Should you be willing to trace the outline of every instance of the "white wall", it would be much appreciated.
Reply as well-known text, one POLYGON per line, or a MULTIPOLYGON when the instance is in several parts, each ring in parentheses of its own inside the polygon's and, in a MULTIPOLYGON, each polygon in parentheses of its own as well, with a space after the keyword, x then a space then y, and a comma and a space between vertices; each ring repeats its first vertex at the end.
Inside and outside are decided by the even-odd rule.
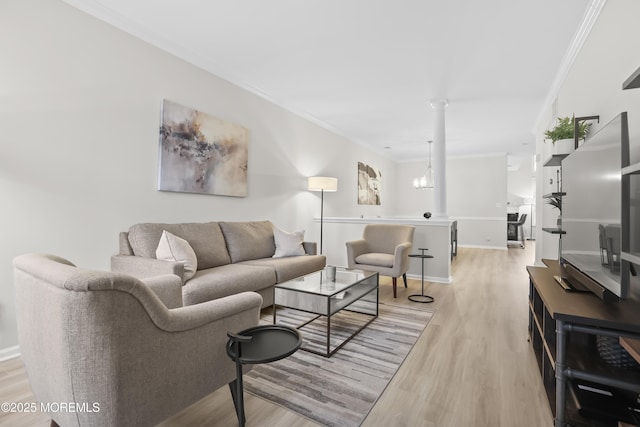
MULTIPOLYGON (((537 144, 536 149, 540 159, 539 168, 548 156, 550 147, 542 141, 544 131, 552 126, 556 116, 577 116, 600 115, 600 122, 591 126, 594 132, 621 112, 628 111, 631 143, 637 146, 640 139, 640 89, 621 90, 622 83, 640 66, 640 27, 637 23, 637 18, 640 14, 640 2, 633 0, 616 0, 607 2, 562 85, 557 95, 557 114, 551 104, 543 113, 537 128, 537 144)), ((539 216, 543 218, 544 227, 553 227, 558 214, 542 201, 540 196, 555 190, 555 184, 549 184, 549 180, 555 176, 554 168, 545 168, 538 180, 539 188, 545 189, 538 192, 537 209, 539 216)), ((536 258, 538 262, 542 258, 557 258, 557 238, 537 230, 536 258)))
POLYGON ((526 238, 532 237, 531 230, 532 225, 535 226, 535 212, 529 202, 533 201, 536 191, 535 171, 533 169, 533 156, 509 156, 508 159, 510 166, 507 173, 508 178, 507 189, 508 213, 517 213, 519 217, 522 213, 527 215, 525 223, 523 227, 526 238))
MULTIPOLYGON (((491 154, 493 155, 466 157, 447 157, 447 212, 449 217, 458 221, 459 246, 498 248, 506 248, 507 169, 507 154, 491 154)), ((425 211, 433 212, 432 190, 417 190, 412 187, 413 178, 423 175, 426 168, 426 160, 416 162, 399 163, 396 170, 396 182, 397 216, 420 218, 425 211)))
POLYGON ((0 193, 3 205, 0 240, 0 359, 4 349, 17 345, 11 259, 25 252, 44 252, 58 254, 85 268, 109 269, 109 257, 117 251, 117 234, 134 223, 149 221, 271 220, 283 229, 306 229, 308 240, 318 240, 319 230, 312 217, 319 216, 320 195, 306 191, 306 176, 319 174, 337 176, 340 190, 325 197, 325 216, 392 215, 394 206, 395 163, 279 107, 55 0, 4 0, 0 7, 0 50, 2 57, 0 71, 0 193), (163 97, 249 128, 249 188, 247 198, 238 198, 157 191, 158 136, 160 107, 163 97), (383 172, 382 206, 357 206, 357 161, 370 164, 383 172))
POLYGON ((395 177, 396 189, 396 215, 404 217, 417 218, 422 218, 425 212, 433 212, 433 190, 429 189, 414 189, 413 184, 414 178, 423 176, 426 172, 427 160, 425 159, 414 162, 403 162, 397 164, 395 177))
POLYGON ((518 212, 518 207, 525 203, 525 199, 532 198, 535 194, 535 183, 534 181, 535 173, 532 166, 532 156, 509 156, 508 160, 511 166, 508 170, 507 196, 509 204, 509 212, 518 212))
POLYGON ((448 212, 450 217, 458 220, 458 237, 460 246, 496 248, 506 249, 507 225, 507 157, 505 153, 496 155, 449 158, 447 165, 448 212))

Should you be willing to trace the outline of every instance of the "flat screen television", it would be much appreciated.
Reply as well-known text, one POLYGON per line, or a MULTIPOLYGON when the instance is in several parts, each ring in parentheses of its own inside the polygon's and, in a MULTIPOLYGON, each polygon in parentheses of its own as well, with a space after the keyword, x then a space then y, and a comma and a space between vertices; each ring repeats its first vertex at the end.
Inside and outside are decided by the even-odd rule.
POLYGON ((624 191, 628 191, 628 181, 624 182, 621 172, 623 165, 627 166, 629 159, 629 137, 627 113, 623 112, 592 135, 577 149, 562 160, 562 192, 566 193, 562 198, 562 230, 566 233, 561 237, 560 260, 563 280, 576 290, 586 290, 594 293, 605 301, 614 302, 629 296, 629 264, 621 261, 622 239, 621 226, 628 217, 628 206, 622 206, 629 197, 622 197, 624 191))

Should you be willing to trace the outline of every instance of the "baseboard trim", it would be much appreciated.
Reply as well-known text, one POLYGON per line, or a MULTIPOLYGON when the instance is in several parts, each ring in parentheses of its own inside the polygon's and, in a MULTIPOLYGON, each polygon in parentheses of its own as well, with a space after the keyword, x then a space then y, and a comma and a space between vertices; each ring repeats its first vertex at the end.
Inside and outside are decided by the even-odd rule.
MULTIPOLYGON (((451 276, 447 279, 442 277, 429 276, 425 276, 425 282, 441 283, 445 284, 449 284, 453 283, 453 280, 451 276)), ((407 274, 407 278, 409 278, 417 280, 421 280, 421 275, 407 274)))
POLYGON ((20 356, 20 350, 18 345, 11 347, 3 349, 0 349, 0 362, 18 357, 20 356))
POLYGON ((459 244, 458 246, 462 248, 484 249, 503 250, 507 250, 508 248, 504 246, 493 246, 481 245, 477 245, 459 244))

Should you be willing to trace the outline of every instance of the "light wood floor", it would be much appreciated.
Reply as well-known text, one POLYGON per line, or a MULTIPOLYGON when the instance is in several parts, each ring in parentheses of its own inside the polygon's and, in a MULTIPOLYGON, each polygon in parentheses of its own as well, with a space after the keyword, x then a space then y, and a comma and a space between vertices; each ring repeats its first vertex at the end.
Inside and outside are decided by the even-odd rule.
MULTIPOLYGON (((427 293, 435 297, 436 314, 389 385, 364 422, 362 426, 485 427, 512 426, 551 427, 553 422, 536 363, 528 341, 528 277, 524 266, 534 263, 534 243, 528 242, 526 249, 512 248, 507 251, 460 248, 453 264, 453 285, 429 283, 426 288, 427 293)), ((237 425, 228 387, 224 387, 163 423, 163 427, 186 426, 237 425)), ((292 412, 257 397, 246 395, 247 426, 279 426, 304 427, 317 425, 292 412)), ((0 363, 0 402, 34 402, 20 358, 0 363)), ((49 421, 45 414, 0 414, 0 426, 47 426, 49 421)), ((419 292, 420 281, 409 280, 409 290, 399 285, 396 303, 410 305, 406 295, 419 292)), ((381 301, 392 301, 390 279, 382 278, 381 301)))

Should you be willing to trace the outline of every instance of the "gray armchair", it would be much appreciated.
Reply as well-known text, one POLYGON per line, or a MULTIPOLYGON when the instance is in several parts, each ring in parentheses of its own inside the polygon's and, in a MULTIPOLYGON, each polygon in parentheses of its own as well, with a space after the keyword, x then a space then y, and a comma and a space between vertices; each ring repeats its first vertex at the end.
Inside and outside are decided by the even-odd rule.
POLYGON ((346 242, 347 251, 348 267, 358 269, 375 271, 382 275, 392 277, 394 299, 397 295, 397 277, 403 276, 405 288, 407 285, 406 273, 409 267, 409 255, 413 242, 415 227, 407 225, 375 224, 367 224, 363 231, 363 239, 355 241, 346 242))
POLYGON ((168 275, 148 280, 150 287, 143 282, 128 275, 80 269, 64 259, 52 255, 26 254, 13 260, 19 344, 30 385, 37 400, 42 403, 74 402, 87 410, 50 412, 52 425, 73 426, 152 426, 167 418, 226 384, 232 384, 236 379, 235 366, 226 354, 227 331, 236 332, 257 325, 262 298, 257 293, 247 292, 187 307, 168 308, 163 301, 171 305, 179 305, 181 281, 177 276, 168 275))

